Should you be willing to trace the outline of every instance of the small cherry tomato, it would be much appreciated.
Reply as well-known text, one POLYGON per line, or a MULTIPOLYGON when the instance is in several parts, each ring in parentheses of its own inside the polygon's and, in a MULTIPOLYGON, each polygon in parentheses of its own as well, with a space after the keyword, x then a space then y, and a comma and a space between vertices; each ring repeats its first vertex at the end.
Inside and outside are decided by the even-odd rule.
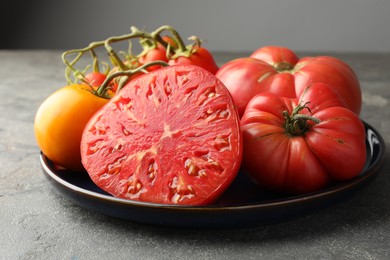
POLYGON ((104 73, 96 72, 92 72, 87 74, 86 74, 84 79, 85 83, 86 83, 91 86, 96 88, 97 87, 98 87, 104 82, 107 77, 104 73))
MULTIPOLYGON (((90 86, 93 87, 94 90, 96 90, 103 84, 107 77, 107 75, 103 73, 99 72, 92 72, 85 75, 84 82, 82 83, 85 83, 90 86)), ((107 95, 107 97, 112 97, 116 93, 118 86, 118 84, 116 80, 113 80, 108 84, 106 93, 107 95)))
MULTIPOLYGON (((164 41, 167 46, 167 47, 163 46, 162 43, 156 42, 149 43, 151 42, 147 39, 144 43, 143 45, 141 41, 141 44, 144 49, 140 55, 138 57, 138 61, 140 66, 144 65, 151 62, 158 61, 168 62, 169 50, 167 49, 175 48, 177 45, 171 37, 167 36, 163 36, 161 39, 164 41)), ((157 65, 156 66, 152 66, 147 68, 148 71, 152 71, 160 68, 163 66, 157 65)))
POLYGON ((213 74, 215 74, 218 70, 219 69, 211 53, 206 49, 202 47, 198 47, 198 48, 189 54, 186 54, 180 55, 174 58, 169 60, 168 63, 170 65, 195 65, 207 70, 213 74))

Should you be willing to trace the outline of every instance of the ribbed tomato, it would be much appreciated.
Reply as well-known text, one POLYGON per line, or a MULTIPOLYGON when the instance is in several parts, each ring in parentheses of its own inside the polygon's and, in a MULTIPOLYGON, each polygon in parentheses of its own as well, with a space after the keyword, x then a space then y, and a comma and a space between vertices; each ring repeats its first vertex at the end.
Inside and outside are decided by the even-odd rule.
POLYGON ((248 102, 257 94, 263 92, 271 92, 280 96, 291 98, 299 97, 304 89, 313 83, 320 82, 328 84, 338 93, 345 103, 347 107, 357 114, 360 113, 362 101, 360 85, 359 80, 350 66, 341 60, 334 57, 326 56, 304 57, 299 59, 295 53, 287 48, 276 46, 265 46, 252 53, 249 57, 239 58, 228 62, 220 67, 216 75, 225 85, 230 90, 241 117, 248 102))
POLYGON ((102 109, 90 120, 84 131, 81 146, 82 162, 94 182, 104 190, 117 197, 156 203, 173 204, 200 205, 212 203, 222 194, 235 178, 239 170, 242 156, 242 141, 238 114, 227 89, 215 76, 200 67, 191 65, 178 65, 163 68, 138 77, 131 81, 102 109))
POLYGON ((355 113, 345 107, 345 103, 330 86, 322 83, 315 83, 304 90, 300 98, 291 99, 278 96, 269 92, 260 93, 249 102, 241 121, 244 143, 244 153, 243 166, 255 182, 267 189, 281 192, 298 194, 317 191, 332 182, 349 180, 357 176, 364 167, 366 158, 365 139, 365 131, 363 123, 355 113))

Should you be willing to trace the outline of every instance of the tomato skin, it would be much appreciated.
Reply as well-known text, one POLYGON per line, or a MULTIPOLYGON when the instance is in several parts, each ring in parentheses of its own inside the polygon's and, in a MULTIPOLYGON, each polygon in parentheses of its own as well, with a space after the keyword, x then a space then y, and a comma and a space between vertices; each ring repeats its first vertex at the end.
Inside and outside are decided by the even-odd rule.
MULTIPOLYGON (((166 54, 167 51, 162 45, 158 44, 156 48, 151 49, 146 52, 145 54, 138 58, 138 60, 140 64, 140 66, 144 65, 150 62, 157 61, 161 61, 168 62, 167 53, 166 54)), ((152 66, 148 68, 148 72, 149 71, 155 70, 161 68, 160 64, 155 66, 152 66)))
MULTIPOLYGON (((168 58, 167 48, 164 47, 161 43, 157 43, 154 48, 152 47, 145 47, 144 51, 141 54, 138 58, 138 61, 140 65, 141 66, 151 62, 158 61, 162 61, 168 63, 169 59, 168 58)), ((175 40, 168 36, 163 36, 162 39, 164 41, 173 48, 177 47, 175 40)), ((157 65, 155 66, 151 66, 147 68, 148 71, 152 71, 158 69, 162 67, 161 65, 157 65)))
POLYGON ((241 121, 244 143, 243 166, 253 180, 262 187, 275 191, 295 194, 299 194, 317 191, 334 181, 343 181, 351 179, 357 176, 363 168, 366 160, 365 133, 364 125, 357 115, 345 107, 345 103, 330 86, 322 83, 313 83, 310 87, 306 88, 299 100, 281 97, 269 92, 261 93, 257 95, 249 102, 241 121), (302 135, 291 135, 286 132, 285 124, 286 120, 282 112, 287 110, 290 115, 293 109, 300 103, 311 102, 306 105, 310 108, 311 113, 306 109, 301 111, 301 114, 308 114, 320 120, 319 124, 313 124, 310 129, 302 135))
POLYGON ((96 88, 97 87, 98 87, 104 82, 107 77, 105 74, 98 72, 92 72, 85 75, 85 83, 86 83, 91 86, 96 88))
POLYGON ((212 55, 207 49, 202 47, 198 47, 195 51, 191 53, 188 57, 184 55, 169 60, 168 63, 170 65, 195 65, 207 70, 208 71, 213 74, 216 74, 219 68, 214 59, 212 55))
MULTIPOLYGON (((99 72, 93 72, 86 74, 84 80, 81 84, 86 84, 90 86, 95 90, 99 90, 97 89, 103 84, 107 77, 107 75, 103 73, 99 72)), ((115 95, 115 91, 116 92, 118 87, 118 83, 114 80, 108 84, 106 94, 107 97, 111 97, 115 95)))
POLYGON ((249 57, 261 60, 280 70, 285 69, 291 69, 295 66, 294 65, 298 63, 299 59, 295 53, 291 50, 287 48, 279 46, 265 46, 254 51, 249 57))
MULTIPOLYGON (((223 65, 218 71, 216 75, 225 85, 229 89, 240 116, 242 116, 248 103, 256 94, 270 90, 264 87, 261 78, 265 75, 276 75, 276 73, 270 65, 262 61, 252 58, 240 58, 231 61, 223 65)), ((289 84, 278 84, 281 86, 288 86, 286 91, 290 91, 289 84)), ((285 95, 283 91, 279 93, 285 95)), ((274 93, 277 89, 273 91, 274 93)))
POLYGON ((84 127, 92 115, 105 104, 107 103, 107 99, 98 97, 90 92, 90 87, 86 85, 80 85, 76 84, 64 87, 54 92, 47 98, 43 102, 38 109, 35 117, 34 126, 34 130, 37 143, 43 153, 51 160, 55 163, 70 170, 80 171, 84 169, 81 163, 80 148, 80 143, 82 134, 84 127))
POLYGON ((81 143, 82 162, 93 181, 100 187, 114 196, 127 199, 167 204, 203 205, 212 203, 223 193, 235 178, 239 171, 242 155, 242 139, 238 115, 228 91, 216 77, 202 68, 192 65, 177 65, 165 67, 136 78, 131 81, 102 109, 94 115, 85 128, 81 143))
POLYGON ((304 57, 300 59, 290 50, 284 47, 272 46, 267 46, 257 50, 248 57, 240 58, 230 61, 221 66, 216 75, 222 81, 232 94, 239 111, 241 117, 243 113, 246 105, 255 94, 268 91, 284 97, 293 98, 299 97, 304 89, 312 83, 321 82, 328 84, 342 97, 348 107, 357 114, 360 113, 362 101, 360 85, 359 81, 353 70, 344 62, 336 58, 327 56, 309 57, 304 57))

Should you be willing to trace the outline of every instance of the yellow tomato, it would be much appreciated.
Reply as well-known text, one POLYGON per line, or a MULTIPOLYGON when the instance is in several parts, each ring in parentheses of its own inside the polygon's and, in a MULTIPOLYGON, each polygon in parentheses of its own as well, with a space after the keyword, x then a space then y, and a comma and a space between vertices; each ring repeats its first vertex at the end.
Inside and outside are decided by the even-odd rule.
POLYGON ((68 169, 78 171, 83 170, 80 153, 80 143, 83 131, 85 126, 91 117, 103 106, 107 103, 109 99, 104 98, 97 96, 91 92, 91 88, 87 85, 80 85, 76 84, 64 87, 51 94, 40 106, 36 114, 34 125, 34 130, 37 143, 43 153, 51 160, 55 163, 68 169))

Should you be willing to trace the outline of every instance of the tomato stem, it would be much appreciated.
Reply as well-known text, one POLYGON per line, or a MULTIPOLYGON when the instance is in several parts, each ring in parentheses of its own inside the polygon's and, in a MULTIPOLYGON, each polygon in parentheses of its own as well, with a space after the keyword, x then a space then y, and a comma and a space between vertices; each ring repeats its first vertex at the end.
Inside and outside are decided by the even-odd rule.
POLYGON ((93 72, 100 72, 99 63, 98 57, 97 56, 94 50, 92 48, 90 51, 93 61, 93 72))
POLYGON ((152 36, 149 34, 145 32, 139 30, 135 27, 131 27, 132 33, 119 36, 117 36, 108 38, 104 43, 104 47, 105 47, 112 62, 115 66, 119 67, 119 69, 124 71, 129 69, 128 68, 124 63, 119 57, 112 47, 111 44, 112 43, 127 40, 134 38, 140 38, 149 39, 153 40, 152 36))
POLYGON ((302 105, 300 104, 296 107, 294 109, 291 114, 291 115, 286 111, 283 112, 283 116, 284 116, 286 120, 285 123, 285 127, 286 133, 287 133, 292 136, 299 136, 303 135, 311 128, 312 124, 312 123, 317 124, 321 123, 320 119, 317 118, 310 115, 304 114, 298 114, 304 109, 308 109, 311 114, 311 112, 310 108, 306 105, 310 102, 306 102, 306 103, 302 105))
MULTIPOLYGON (((80 49, 76 49, 70 50, 63 52, 62 56, 62 60, 65 65, 66 65, 65 76, 67 80, 67 83, 70 84, 75 83, 71 80, 70 76, 72 72, 74 75, 79 75, 83 76, 83 73, 76 69, 74 66, 82 57, 84 54, 99 47, 104 45, 104 41, 100 41, 98 42, 94 42, 90 43, 87 47, 80 49), (76 54, 72 61, 68 61, 68 56, 74 54, 76 54)), ((92 53, 94 59, 97 59, 97 55, 93 51, 93 55, 92 53)), ((76 77, 76 79, 80 79, 77 76, 76 77)))
POLYGON ((159 42, 161 44, 167 49, 168 43, 164 41, 160 35, 163 31, 169 31, 173 36, 175 41, 176 41, 178 48, 180 52, 184 52, 187 51, 187 48, 183 40, 178 32, 172 27, 168 25, 163 25, 165 26, 162 26, 153 32, 151 34, 152 38, 159 42))
MULTIPOLYGON (((69 85, 80 82, 85 82, 85 73, 92 67, 93 72, 100 72, 99 64, 103 65, 106 70, 104 74, 108 75, 114 71, 123 71, 125 72, 139 66, 138 58, 143 54, 144 54, 152 48, 156 48, 160 43, 166 50, 167 59, 175 58, 181 56, 189 56, 198 49, 201 43, 199 39, 195 37, 189 39, 196 41, 192 45, 186 46, 178 32, 172 27, 168 25, 164 25, 153 32, 149 33, 142 31, 133 26, 130 33, 118 36, 112 36, 105 40, 90 43, 87 47, 78 49, 70 50, 63 52, 62 57, 63 62, 66 66, 65 73, 65 77, 69 85), (87 51, 92 55, 92 64, 90 64, 81 70, 77 69, 76 65, 87 51), (144 48, 144 52, 137 56, 134 56, 131 51, 133 38, 140 38, 140 43, 144 48), (120 41, 129 41, 129 48, 128 52, 116 52, 113 47, 113 43, 122 42, 120 41), (108 62, 104 62, 99 59, 96 51, 94 50, 101 47, 106 51, 108 62), (171 45, 169 42, 165 41, 161 35, 161 33, 165 31, 169 31, 172 35, 171 39, 175 40, 175 45, 171 45), (110 70, 109 64, 114 65, 114 70, 110 70)), ((107 86, 97 91, 97 94, 104 94, 107 86)), ((137 72, 145 70, 145 66, 141 68, 137 72)), ((125 82, 128 80, 120 80, 125 82)))
POLYGON ((109 84, 116 78, 120 77, 117 92, 119 92, 121 88, 125 85, 130 77, 140 72, 147 73, 147 68, 153 66, 157 65, 164 66, 168 66, 168 64, 162 61, 155 61, 143 65, 135 69, 131 70, 120 71, 113 73, 109 75, 108 76, 97 90, 96 93, 99 96, 104 96, 109 87, 109 84))

